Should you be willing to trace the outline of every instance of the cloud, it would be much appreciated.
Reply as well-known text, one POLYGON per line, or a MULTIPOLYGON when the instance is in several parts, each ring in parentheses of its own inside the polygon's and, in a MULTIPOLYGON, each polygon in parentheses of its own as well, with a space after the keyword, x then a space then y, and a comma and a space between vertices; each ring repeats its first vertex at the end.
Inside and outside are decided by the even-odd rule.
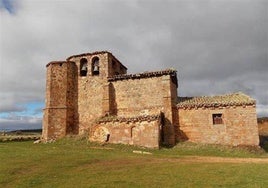
POLYGON ((0 118, 0 130, 10 131, 12 130, 16 130, 33 129, 39 129, 41 128, 41 124, 42 120, 40 117, 22 116, 17 116, 13 114, 6 118, 0 118))
POLYGON ((259 104, 261 105, 257 105, 257 113, 259 116, 260 117, 267 117, 268 111, 267 105, 263 105, 259 104))
POLYGON ((15 1, 0 1, 0 112, 18 112, 24 109, 27 104, 36 101, 40 102, 44 101, 45 87, 45 65, 52 60, 64 60, 71 55, 100 50, 109 50, 128 67, 130 73, 162 69, 172 67, 178 70, 179 82, 178 94, 182 96, 211 95, 242 91, 257 99, 258 104, 258 112, 265 114, 268 107, 267 101, 268 89, 267 83, 268 77, 267 73, 268 67, 268 39, 267 35, 268 25, 267 10, 268 4, 267 0, 209 1, 186 0, 176 1, 168 0, 164 2, 156 0, 140 1, 106 0, 52 1, 13 0, 15 1))

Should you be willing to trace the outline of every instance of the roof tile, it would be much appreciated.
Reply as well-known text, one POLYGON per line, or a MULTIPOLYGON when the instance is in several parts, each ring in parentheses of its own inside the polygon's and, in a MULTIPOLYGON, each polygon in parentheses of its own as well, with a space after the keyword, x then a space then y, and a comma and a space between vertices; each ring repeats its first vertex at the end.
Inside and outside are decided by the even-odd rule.
POLYGON ((178 97, 178 102, 177 107, 180 108, 187 108, 206 107, 211 107, 230 106, 236 106, 251 105, 255 105, 256 103, 256 101, 248 96, 241 92, 237 92, 239 93, 228 94, 224 95, 212 96, 189 97, 178 97))
POLYGON ((108 81, 127 80, 125 79, 138 79, 142 78, 155 77, 165 75, 172 75, 176 76, 176 73, 177 71, 173 69, 166 69, 166 70, 150 72, 146 72, 133 74, 126 74, 116 75, 112 77, 108 77, 108 81))
POLYGON ((104 116, 100 118, 95 122, 99 123, 114 122, 128 122, 145 121, 154 121, 160 118, 161 114, 156 114, 158 115, 148 115, 142 116, 130 117, 126 117, 110 116, 104 116))

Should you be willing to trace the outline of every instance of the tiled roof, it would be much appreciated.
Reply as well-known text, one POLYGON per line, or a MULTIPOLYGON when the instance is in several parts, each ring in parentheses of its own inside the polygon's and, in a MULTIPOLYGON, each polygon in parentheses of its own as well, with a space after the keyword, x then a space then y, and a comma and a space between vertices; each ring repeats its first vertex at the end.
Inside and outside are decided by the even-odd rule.
POLYGON ((142 78, 155 77, 165 75, 171 75, 176 76, 176 73, 177 71, 173 69, 168 69, 166 70, 150 72, 146 72, 133 74, 126 74, 116 75, 112 77, 108 77, 108 81, 113 81, 129 79, 138 79, 142 78))
POLYGON ((153 121, 158 119, 162 115, 158 114, 160 115, 150 115, 142 116, 130 117, 126 117, 110 116, 106 116, 102 117, 95 122, 99 123, 114 122, 129 122, 146 121, 153 121))
POLYGON ((223 95, 213 96, 190 97, 178 97, 178 102, 177 107, 180 108, 187 108, 206 107, 211 107, 230 106, 236 106, 251 105, 255 105, 256 103, 256 101, 248 96, 240 92, 236 93, 223 95))

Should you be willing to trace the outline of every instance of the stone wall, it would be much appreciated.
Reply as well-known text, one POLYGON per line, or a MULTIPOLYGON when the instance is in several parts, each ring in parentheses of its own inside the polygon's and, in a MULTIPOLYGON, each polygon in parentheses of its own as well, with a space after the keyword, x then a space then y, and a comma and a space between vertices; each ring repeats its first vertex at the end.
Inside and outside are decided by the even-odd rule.
POLYGON ((145 115, 156 114, 164 110, 163 105, 163 95, 162 90, 159 86, 162 80, 161 76, 156 78, 149 78, 143 79, 127 80, 117 81, 112 83, 113 90, 115 91, 114 102, 114 110, 117 116, 125 116, 129 117, 134 116, 145 115))
POLYGON ((169 75, 162 75, 160 76, 151 77, 136 79, 126 79, 111 81, 110 91, 115 92, 110 95, 111 99, 111 112, 115 115, 122 117, 144 116, 149 115, 158 114, 162 111, 165 115, 165 120, 164 124, 169 132, 169 137, 163 141, 168 145, 175 145, 174 124, 177 119, 172 116, 177 114, 177 110, 175 113, 173 112, 176 108, 177 89, 175 83, 171 80, 173 76, 169 75))
POLYGON ((233 106, 217 108, 198 108, 186 109, 180 108, 178 109, 179 123, 179 128, 181 132, 179 132, 180 139, 186 139, 190 141, 199 143, 220 144, 237 146, 238 145, 259 145, 259 140, 258 131, 256 115, 256 109, 254 105, 249 106, 233 106), (222 114, 223 124, 213 124, 212 114, 222 114))
POLYGON ((67 117, 67 111, 66 107, 61 107, 63 108, 58 107, 56 108, 48 108, 44 109, 43 126, 42 137, 45 141, 46 140, 61 138, 65 136, 66 136, 66 132, 67 122, 66 123, 67 117))
POLYGON ((78 82, 77 67, 75 63, 71 62, 67 62, 67 81, 66 79, 67 84, 66 97, 67 117, 67 121, 66 134, 78 134, 79 130, 78 123, 78 118, 77 120, 78 115, 77 111, 78 107, 78 89, 77 91, 78 86, 78 82))
POLYGON ((110 120, 108 116, 102 120, 97 122, 94 126, 92 126, 89 132, 89 139, 92 141, 115 143, 120 143, 125 144, 142 146, 150 148, 159 148, 160 140, 160 133, 161 123, 160 116, 142 116, 144 117, 126 118, 120 118, 112 117, 110 120))
POLYGON ((74 91, 68 92, 67 91, 70 85, 74 85, 68 79, 68 69, 73 69, 73 64, 69 64, 64 61, 62 62, 52 62, 47 65, 47 72, 46 93, 46 97, 43 122, 43 131, 42 136, 45 140, 50 139, 60 138, 66 136, 66 130, 69 125, 73 121, 69 117, 73 116, 72 110, 73 104, 71 101, 73 96, 72 93, 74 91))
POLYGON ((171 99, 170 84, 169 79, 170 81, 170 75, 166 75, 159 77, 154 77, 138 79, 128 79, 115 81, 111 82, 112 84, 112 91, 115 92, 113 97, 114 101, 113 108, 114 106, 115 115, 127 117, 144 115, 157 114, 161 111, 165 113, 165 115, 171 113, 171 99))

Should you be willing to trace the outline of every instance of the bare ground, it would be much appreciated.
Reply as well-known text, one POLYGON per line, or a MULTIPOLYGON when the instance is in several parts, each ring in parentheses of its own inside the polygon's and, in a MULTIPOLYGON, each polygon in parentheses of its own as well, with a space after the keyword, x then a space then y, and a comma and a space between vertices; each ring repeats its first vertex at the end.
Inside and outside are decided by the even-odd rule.
POLYGON ((171 162, 189 162, 194 163, 192 162, 201 163, 268 163, 268 158, 233 158, 219 157, 215 157, 197 156, 185 156, 187 157, 177 158, 173 158, 163 159, 163 160, 171 162))

